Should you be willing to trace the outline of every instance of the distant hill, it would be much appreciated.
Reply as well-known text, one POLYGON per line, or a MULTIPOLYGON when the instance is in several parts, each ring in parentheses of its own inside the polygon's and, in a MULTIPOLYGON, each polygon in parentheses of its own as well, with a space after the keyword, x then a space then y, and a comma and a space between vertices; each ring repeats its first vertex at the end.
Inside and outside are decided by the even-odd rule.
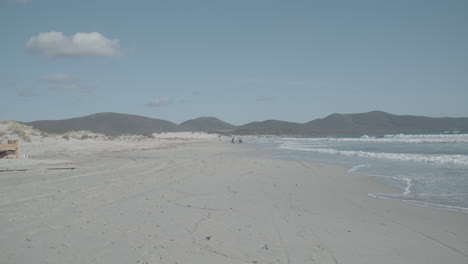
POLYGON ((276 120, 269 120, 261 122, 253 122, 239 127, 231 133, 236 134, 247 135, 256 134, 284 135, 301 136, 328 135, 341 134, 391 133, 418 132, 444 130, 468 130, 468 118, 434 118, 421 116, 399 115, 394 115, 380 111, 372 111, 367 113, 347 114, 342 114, 334 113, 322 119, 317 119, 303 124, 276 120))
POLYGON ((201 118, 191 119, 184 122, 179 125, 179 130, 182 131, 198 132, 203 131, 227 131, 232 130, 236 128, 236 126, 230 124, 218 119, 219 118, 211 117, 199 117, 201 118))
POLYGON ((410 132, 415 132, 439 130, 459 130, 468 129, 468 118, 434 118, 422 116, 400 115, 394 115, 380 111, 372 111, 372 112, 352 114, 332 114, 322 119, 317 119, 304 124, 304 129, 310 133, 323 134, 339 134, 362 133, 387 133, 410 132))
POLYGON ((164 120, 150 118, 141 116, 115 113, 98 113, 93 115, 63 120, 46 120, 27 122, 25 124, 32 126, 42 131, 50 133, 63 133, 71 131, 86 130, 98 133, 102 133, 107 135, 114 136, 125 134, 142 134, 160 132, 173 132, 178 131, 178 126, 171 122, 164 120))
POLYGON ((283 121, 277 120, 268 120, 260 122, 252 122, 241 126, 236 129, 233 133, 238 134, 249 134, 253 135, 258 134, 277 134, 275 135, 284 134, 299 134, 302 130, 303 124, 292 122, 283 121))
POLYGON ((63 133, 71 131, 87 130, 112 136, 124 134, 135 134, 133 135, 161 132, 189 131, 196 132, 218 132, 227 134, 250 135, 268 134, 273 135, 307 136, 322 135, 345 134, 392 133, 418 132, 444 130, 468 130, 468 118, 436 118, 420 116, 400 115, 394 115, 380 111, 371 111, 373 112, 350 114, 332 114, 324 118, 311 121, 304 124, 277 120, 268 120, 260 122, 253 122, 240 126, 234 126, 214 117, 204 117, 188 120, 178 125, 168 121, 140 116, 114 113, 99 113, 87 116, 62 120, 44 120, 25 123, 45 132, 54 133, 63 133))

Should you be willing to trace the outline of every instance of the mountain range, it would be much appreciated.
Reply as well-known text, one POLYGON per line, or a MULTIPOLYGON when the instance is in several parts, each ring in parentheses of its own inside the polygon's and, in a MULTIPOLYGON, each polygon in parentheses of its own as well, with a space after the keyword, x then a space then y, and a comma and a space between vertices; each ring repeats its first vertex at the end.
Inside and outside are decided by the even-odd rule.
POLYGON ((43 120, 23 123, 49 133, 64 133, 70 131, 87 130, 112 136, 127 134, 144 134, 166 132, 212 132, 241 135, 257 135, 261 134, 278 135, 308 136, 317 135, 350 134, 389 133, 418 132, 444 130, 468 130, 468 118, 437 118, 421 116, 401 115, 395 115, 380 111, 372 111, 372 112, 352 114, 339 114, 335 113, 321 119, 317 119, 304 123, 299 123, 276 120, 268 120, 260 122, 253 122, 239 126, 232 125, 214 117, 204 117, 188 120, 178 125, 169 121, 141 116, 115 113, 99 113, 82 117, 60 120, 43 120))
POLYGON ((107 135, 114 136, 125 134, 145 134, 161 132, 171 132, 180 131, 177 125, 169 121, 151 118, 135 115, 112 113, 98 113, 86 116, 62 120, 43 120, 24 123, 45 132, 52 133, 63 133, 71 131, 86 130, 107 135))

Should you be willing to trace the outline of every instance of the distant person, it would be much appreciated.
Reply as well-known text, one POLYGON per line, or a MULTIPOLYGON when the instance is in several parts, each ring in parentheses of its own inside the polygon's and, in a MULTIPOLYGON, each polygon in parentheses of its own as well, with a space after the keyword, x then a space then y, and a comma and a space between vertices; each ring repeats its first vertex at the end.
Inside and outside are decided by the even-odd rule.
POLYGON ((236 138, 233 137, 231 142, 234 143, 234 139, 236 138))
POLYGON ((239 143, 242 143, 242 139, 240 137, 238 140, 239 143))

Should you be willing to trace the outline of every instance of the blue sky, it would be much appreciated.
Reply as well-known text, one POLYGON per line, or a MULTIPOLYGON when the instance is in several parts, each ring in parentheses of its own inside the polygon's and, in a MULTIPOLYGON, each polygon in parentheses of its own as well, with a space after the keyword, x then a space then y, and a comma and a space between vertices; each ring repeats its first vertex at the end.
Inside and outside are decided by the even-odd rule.
POLYGON ((272 0, 226 1, 167 1, 0 0, 0 88, 2 104, 0 119, 26 121, 70 118, 101 112, 118 112, 164 119, 178 123, 201 116, 214 116, 236 125, 269 119, 305 122, 334 113, 352 113, 380 110, 392 113, 434 116, 468 116, 468 1, 378 1, 276 1, 272 0))

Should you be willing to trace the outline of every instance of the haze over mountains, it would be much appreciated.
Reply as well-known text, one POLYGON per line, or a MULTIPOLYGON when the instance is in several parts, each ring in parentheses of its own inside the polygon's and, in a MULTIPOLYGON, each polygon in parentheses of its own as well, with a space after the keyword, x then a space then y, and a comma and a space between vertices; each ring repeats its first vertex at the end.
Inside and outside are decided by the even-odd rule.
POLYGON ((443 130, 468 130, 468 118, 434 118, 421 116, 395 115, 380 111, 372 111, 372 112, 352 114, 332 114, 324 118, 304 123, 299 123, 276 120, 268 120, 260 122, 253 122, 239 126, 235 126, 213 117, 204 117, 188 120, 178 125, 169 121, 133 115, 114 113, 99 113, 87 116, 62 120, 43 120, 24 123, 45 132, 52 133, 63 133, 76 130, 87 130, 112 136, 127 134, 145 134, 163 132, 189 131, 194 132, 217 132, 229 134, 248 135, 260 135, 258 134, 304 136, 342 134, 389 133, 417 132, 443 130))

